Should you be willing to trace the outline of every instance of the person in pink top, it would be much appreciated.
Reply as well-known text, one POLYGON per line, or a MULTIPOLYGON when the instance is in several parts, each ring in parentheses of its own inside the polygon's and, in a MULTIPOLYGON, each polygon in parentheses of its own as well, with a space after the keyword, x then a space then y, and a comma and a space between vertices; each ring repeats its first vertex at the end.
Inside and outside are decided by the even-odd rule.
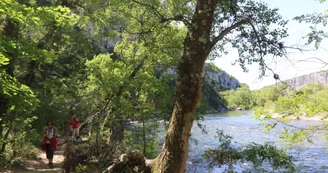
POLYGON ((70 125, 72 132, 72 139, 74 139, 79 136, 79 125, 80 123, 78 119, 74 116, 73 117, 73 118, 70 124, 70 125))

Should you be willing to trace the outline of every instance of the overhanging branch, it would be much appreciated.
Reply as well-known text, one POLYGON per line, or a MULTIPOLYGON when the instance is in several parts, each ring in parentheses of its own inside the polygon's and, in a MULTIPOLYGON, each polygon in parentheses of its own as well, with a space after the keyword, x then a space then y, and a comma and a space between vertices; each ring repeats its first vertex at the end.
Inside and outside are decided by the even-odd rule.
MULTIPOLYGON (((260 50, 260 55, 259 53, 260 59, 260 65, 264 66, 266 69, 270 70, 273 74, 274 79, 279 81, 285 85, 291 87, 292 87, 292 86, 285 82, 280 79, 279 75, 275 73, 273 69, 272 69, 265 63, 264 58, 262 47, 261 45, 262 41, 260 38, 260 37, 256 28, 250 19, 248 19, 248 23, 251 25, 252 29, 255 34, 257 40, 258 46, 260 50)), ((261 72, 260 77, 262 77, 265 73, 265 69, 263 69, 262 74, 261 72)))
POLYGON ((222 39, 223 39, 223 37, 236 28, 244 24, 249 23, 250 20, 248 19, 244 19, 232 25, 224 30, 217 36, 212 40, 210 44, 210 48, 212 48, 216 43, 222 39))
POLYGON ((182 15, 178 15, 170 18, 166 18, 162 17, 161 22, 162 23, 169 21, 180 21, 184 22, 184 17, 182 15))
POLYGON ((143 6, 147 7, 153 10, 156 14, 158 16, 161 18, 163 18, 163 17, 160 13, 153 5, 141 2, 140 2, 136 0, 132 0, 132 2, 136 3, 143 6))
POLYGON ((161 14, 156 8, 156 7, 150 4, 142 2, 140 2, 136 0, 133 0, 131 1, 142 6, 144 6, 150 8, 153 12, 154 10, 155 15, 157 15, 160 19, 160 23, 163 23, 171 21, 180 21, 187 25, 188 25, 188 23, 183 16, 184 15, 176 15, 172 17, 168 18, 161 14))

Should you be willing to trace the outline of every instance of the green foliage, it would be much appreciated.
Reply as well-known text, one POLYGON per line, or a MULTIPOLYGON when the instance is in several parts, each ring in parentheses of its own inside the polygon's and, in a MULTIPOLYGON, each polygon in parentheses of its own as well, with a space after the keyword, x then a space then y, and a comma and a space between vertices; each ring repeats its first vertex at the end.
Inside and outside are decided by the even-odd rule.
POLYGON ((44 7, 26 6, 28 5, 18 3, 17 1, 11 0, 3 0, 1 4, 0 5, 0 17, 3 19, 9 18, 10 19, 18 22, 22 24, 31 24, 39 26, 41 25, 56 24, 54 25, 70 24, 70 23, 75 16, 75 15, 70 14, 70 9, 62 7, 63 6, 52 7, 48 7, 42 6, 44 7))
POLYGON ((303 97, 301 96, 303 95, 296 96, 298 95, 289 95, 291 96, 286 96, 281 98, 277 100, 275 107, 275 112, 285 114, 292 114, 298 111, 299 107, 299 105, 298 103, 302 102, 303 97))
POLYGON ((10 145, 8 145, 8 149, 7 153, 8 153, 7 157, 11 159, 19 156, 20 157, 28 159, 37 159, 37 154, 39 153, 39 149, 38 147, 42 141, 39 139, 42 139, 40 135, 37 134, 40 133, 34 130, 31 130, 27 132, 18 131, 16 134, 12 134, 15 136, 8 139, 12 142, 10 142, 10 145), (35 145, 32 143, 34 139, 38 141, 37 145, 35 145), (38 137, 38 139, 34 138, 37 137, 38 137), (14 155, 15 153, 16 155, 16 156, 14 155), (25 139, 28 138, 27 140, 25 139))
MULTIPOLYGON (((93 156, 97 158, 102 166, 112 163, 114 156, 109 154, 112 150, 101 152, 103 148, 109 147, 105 142, 117 127, 124 127, 126 120, 132 117, 141 120, 146 124, 147 130, 143 133, 140 127, 135 128, 133 132, 127 131, 123 142, 130 147, 143 148, 141 141, 146 144, 146 155, 154 158, 157 142, 153 139, 156 132, 147 129, 155 129, 157 123, 151 121, 155 119, 169 119, 174 102, 176 75, 161 75, 168 69, 174 69, 181 58, 181 53, 185 50, 184 43, 193 17, 195 1, 177 0, 154 1, 150 0, 141 1, 117 0, 106 1, 102 0, 64 1, 59 0, 29 1, 1 0, 0 7, 0 99, 5 101, 4 110, 0 110, 0 144, 7 144, 7 152, 11 153, 9 157, 22 156, 28 157, 33 154, 26 151, 30 144, 39 145, 41 137, 38 133, 47 119, 54 119, 59 134, 66 131, 70 116, 69 112, 74 111, 81 121, 86 122, 91 128, 89 139, 93 140, 89 149, 93 156), (114 47, 109 47, 113 40, 114 47)), ((262 56, 269 54, 281 56, 284 51, 277 47, 281 38, 286 37, 286 29, 272 29, 267 26, 273 23, 283 27, 285 23, 278 14, 276 9, 271 10, 263 3, 241 0, 221 3, 217 9, 211 35, 226 30, 227 26, 235 22, 251 18, 253 24, 257 24, 257 32, 248 24, 236 28, 235 40, 224 38, 215 45, 222 54, 226 45, 237 48, 241 57, 238 61, 245 70, 245 64, 258 62, 262 65, 262 56), (261 54, 259 58, 254 55, 261 54)), ((251 109, 256 103, 262 106, 271 105, 284 94, 274 89, 254 97, 248 87, 244 86, 234 91, 228 91, 224 94, 230 108, 251 109)), ((204 112, 210 108, 215 108, 224 102, 218 92, 221 88, 211 85, 209 80, 204 86, 198 112, 204 112)), ((320 109, 328 109, 325 104, 318 104, 326 99, 322 98, 304 107, 311 114, 321 113, 320 109)), ((299 98, 314 99, 307 89, 299 98)), ((204 68, 217 72, 221 70, 211 64, 204 68)), ((312 93, 326 94, 323 89, 312 93)), ((86 169, 81 166, 82 172, 86 169)), ((277 106, 277 110, 283 109, 277 106)))
POLYGON ((158 131, 157 132, 158 127, 158 123, 152 122, 145 124, 146 132, 145 136, 145 140, 144 142, 143 135, 143 130, 141 125, 135 125, 131 127, 132 129, 125 131, 123 143, 124 147, 128 150, 131 151, 136 149, 140 151, 144 151, 144 146, 146 150, 145 157, 150 159, 154 158, 158 155, 158 151, 156 150, 159 146, 158 145, 158 141, 155 139, 158 139, 157 135, 158 131))
POLYGON ((9 106, 9 112, 7 113, 12 113, 14 112, 18 114, 26 115, 30 114, 33 110, 35 110, 38 105, 38 100, 32 90, 27 86, 23 84, 20 84, 16 79, 5 73, 5 71, 0 71, 0 93, 4 96, 2 97, 9 99, 10 101, 8 108, 9 106))
POLYGON ((219 87, 217 87, 215 83, 205 82, 203 85, 202 89, 201 93, 202 91, 201 99, 197 109, 198 112, 206 113, 206 111, 215 110, 221 105, 223 105, 223 100, 221 96, 219 94, 221 93, 218 93, 219 87))
MULTIPOLYGON (((311 31, 303 38, 308 40, 307 41, 306 45, 309 45, 314 44, 315 48, 318 49, 320 48, 320 45, 323 40, 328 38, 328 34, 326 30, 324 29, 326 26, 328 22, 328 17, 327 13, 328 11, 327 9, 326 13, 314 14, 304 14, 300 16, 295 17, 294 20, 299 22, 300 23, 305 22, 303 23, 308 23, 312 24, 310 27, 311 31)), ((326 3, 325 0, 319 0, 321 4, 322 3, 326 3)))
POLYGON ((255 91, 254 90, 254 94, 256 99, 256 105, 259 106, 264 106, 268 100, 269 101, 273 102, 277 101, 278 98, 284 95, 287 91, 287 86, 283 85, 284 84, 280 84, 278 85, 277 85, 266 87, 262 89, 255 91))
POLYGON ((304 114, 308 116, 309 117, 311 117, 315 115, 324 115, 326 114, 327 106, 325 100, 326 102, 326 97, 322 97, 324 93, 325 95, 328 90, 321 84, 310 84, 301 88, 295 92, 294 93, 290 93, 278 98, 275 102, 274 112, 284 114, 292 114, 298 116, 300 116, 304 114))
POLYGON ((15 25, 12 32, 19 35, 14 35, 14 38, 6 34, 0 35, 1 40, 0 45, 0 53, 10 55, 8 58, 18 58, 22 61, 32 60, 36 60, 40 62, 51 62, 56 57, 54 51, 45 50, 41 50, 37 45, 43 38, 46 34, 46 29, 49 29, 49 26, 54 27, 60 27, 65 28, 72 25, 76 24, 77 16, 70 13, 72 12, 67 8, 60 6, 50 7, 46 7, 28 6, 24 4, 19 4, 18 2, 11 0, 4 0, 0 5, 0 18, 2 19, 0 23, 1 29, 4 30, 10 25, 15 25), (38 30, 38 32, 30 32, 30 30, 38 30), (15 33, 15 30, 20 31, 15 33))
POLYGON ((230 90, 222 92, 222 94, 224 98, 227 102, 227 106, 230 108, 235 109, 239 108, 242 109, 252 109, 255 105, 255 100, 254 96, 252 92, 249 88, 248 86, 243 85, 239 88, 236 89, 238 90, 230 90))
MULTIPOLYGON (((291 129, 286 128, 285 127, 280 136, 282 141, 286 142, 286 144, 291 145, 295 144, 295 143, 307 141, 308 142, 312 142, 311 139, 312 135, 318 131, 323 130, 327 128, 325 123, 319 126, 296 127, 288 123, 292 119, 298 119, 307 118, 318 117, 322 120, 326 120, 328 113, 328 102, 327 97, 324 96, 328 94, 328 88, 322 84, 316 83, 304 86, 295 91, 296 90, 289 91, 285 90, 276 100, 267 100, 264 106, 259 105, 256 109, 254 116, 255 119, 260 119, 265 126, 265 129, 268 130, 274 128, 277 123, 282 123, 286 125, 291 127, 291 129), (273 119, 273 122, 266 123, 267 121, 273 119)), ((257 92, 264 92, 261 90, 257 92)))
MULTIPOLYGON (((54 4, 45 6, 40 5, 32 1, 21 3, 21 1, 7 0, 3 0, 0 5, 0 92, 1 105, 0 118, 0 143, 3 147, 1 152, 5 152, 10 153, 11 157, 18 157, 23 156, 28 157, 27 151, 32 151, 25 148, 32 143, 39 147, 42 137, 38 135, 45 121, 59 116, 67 107, 58 107, 56 98, 64 97, 57 92, 62 85, 57 86, 59 77, 63 78, 63 71, 68 71, 73 66, 78 67, 77 62, 70 66, 65 66, 64 60, 67 56, 67 52, 72 50, 76 51, 76 48, 83 45, 82 39, 74 40, 80 43, 73 49, 74 42, 72 40, 77 38, 70 32, 74 30, 79 19, 80 20, 79 16, 71 12, 69 8, 54 4), (51 86, 49 81, 52 81, 51 86), (14 150, 11 153, 10 149, 14 150)), ((77 37, 85 38, 82 33, 77 37)), ((63 82, 68 80, 59 79, 63 82)))
POLYGON ((283 142, 287 142, 288 145, 292 145, 294 143, 298 143, 302 142, 307 141, 311 143, 313 143, 311 139, 309 138, 311 138, 308 130, 301 129, 297 131, 295 130, 290 130, 286 128, 284 128, 283 132, 281 134, 281 138, 283 142))
POLYGON ((13 149, 18 153, 23 155, 27 152, 23 152, 19 149, 22 149, 22 146, 28 146, 23 144, 28 138, 25 130, 31 128, 31 123, 38 118, 31 113, 36 109, 39 104, 39 101, 36 96, 31 89, 27 86, 19 83, 16 79, 5 73, 5 71, 0 71, 0 92, 3 99, 8 99, 9 101, 7 105, 8 109, 5 116, 0 116, 1 128, 5 131, 7 135, 1 138, 0 139, 0 143, 3 145, 16 143, 13 149), (21 143, 17 143, 15 140, 15 137, 19 137, 21 139, 21 143), (16 150, 21 151, 20 153, 16 150), (13 133, 9 132, 13 131, 13 133), (10 138, 14 137, 14 139, 10 138), (11 134, 11 136, 8 135, 11 134))
POLYGON ((79 164, 75 169, 76 173, 83 173, 87 172, 87 167, 88 166, 79 164))
POLYGON ((216 164, 220 164, 217 166, 225 165, 229 165, 229 172, 233 172, 233 164, 235 164, 239 161, 244 162, 252 162, 254 167, 256 168, 260 167, 263 163, 269 163, 274 170, 283 168, 287 169, 291 172, 295 172, 295 167, 292 161, 292 157, 287 155, 286 151, 279 149, 271 143, 266 143, 263 145, 252 143, 245 146, 237 147, 235 143, 232 142, 232 137, 224 134, 222 130, 217 130, 217 137, 220 143, 219 147, 207 149, 204 154, 203 157, 210 162, 208 166, 212 167, 216 164))

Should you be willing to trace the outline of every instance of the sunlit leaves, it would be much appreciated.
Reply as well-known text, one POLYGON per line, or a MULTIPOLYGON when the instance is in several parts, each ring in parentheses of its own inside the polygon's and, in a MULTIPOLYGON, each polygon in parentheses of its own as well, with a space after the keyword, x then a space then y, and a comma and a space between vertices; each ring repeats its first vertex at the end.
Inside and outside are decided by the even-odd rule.
MULTIPOLYGON (((265 105, 257 108, 253 118, 261 120, 261 124, 265 124, 265 130, 271 130, 278 123, 286 125, 284 129, 281 133, 281 140, 285 142, 289 145, 292 145, 299 142, 311 142, 312 135, 326 130, 328 126, 326 121, 327 119, 328 106, 328 102, 327 97, 325 97, 328 93, 328 89, 321 84, 314 83, 316 84, 310 84, 302 87, 296 91, 292 90, 291 91, 285 90, 286 93, 279 96, 275 101, 268 98, 265 105), (305 118, 315 118, 322 122, 322 124, 315 126, 311 126, 299 127, 292 124, 291 120, 296 119, 302 119, 305 118), (266 104, 270 102, 270 105, 266 104)), ((266 92, 271 91, 267 89, 267 88, 257 92, 266 92)), ((327 136, 323 133, 322 136, 324 138, 327 136)))
POLYGON ((302 142, 307 141, 311 143, 313 143, 310 137, 310 135, 309 131, 305 130, 302 129, 297 131, 298 130, 289 130, 288 128, 284 128, 284 130, 282 132, 280 138, 281 136, 282 141, 287 142, 288 145, 293 145, 293 144, 302 142))
POLYGON ((28 86, 21 84, 14 79, 14 78, 7 74, 3 71, 0 71, 0 93, 6 98, 10 100, 9 105, 8 113, 13 112, 19 113, 23 116, 29 115, 29 114, 37 108, 39 101, 36 96, 33 92, 28 86))
POLYGON ((9 63, 9 59, 5 57, 1 52, 0 54, 0 67, 3 65, 7 65, 9 63))
POLYGON ((20 4, 17 2, 13 0, 3 0, 1 4, 0 5, 0 15, 4 18, 9 18, 22 24, 29 24, 29 22, 33 22, 31 24, 39 25, 43 25, 52 24, 54 21, 56 26, 57 25, 70 24, 68 25, 74 24, 75 16, 71 14, 69 9, 60 6, 54 7, 29 7, 25 5, 20 4))
MULTIPOLYGON (((87 69, 89 72, 88 79, 86 85, 88 86, 87 91, 90 95, 91 96, 95 96, 100 97, 104 97, 108 95, 113 94, 118 91, 119 87, 123 84, 124 77, 126 77, 128 72, 126 69, 126 67, 123 62, 115 61, 112 60, 109 55, 100 55, 91 60, 86 62, 87 69)), ((93 98, 96 99, 98 98, 93 98)))

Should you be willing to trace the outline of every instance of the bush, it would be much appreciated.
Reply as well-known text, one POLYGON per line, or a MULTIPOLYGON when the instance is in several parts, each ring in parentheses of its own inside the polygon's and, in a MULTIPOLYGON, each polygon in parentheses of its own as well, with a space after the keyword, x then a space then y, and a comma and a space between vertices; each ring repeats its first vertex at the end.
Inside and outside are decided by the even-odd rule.
POLYGON ((249 86, 242 85, 241 87, 236 90, 231 90, 223 92, 222 93, 222 94, 224 98, 227 102, 228 104, 227 106, 232 109, 238 109, 236 108, 247 109, 252 109, 255 105, 255 101, 254 96, 252 92, 248 87, 249 86))

